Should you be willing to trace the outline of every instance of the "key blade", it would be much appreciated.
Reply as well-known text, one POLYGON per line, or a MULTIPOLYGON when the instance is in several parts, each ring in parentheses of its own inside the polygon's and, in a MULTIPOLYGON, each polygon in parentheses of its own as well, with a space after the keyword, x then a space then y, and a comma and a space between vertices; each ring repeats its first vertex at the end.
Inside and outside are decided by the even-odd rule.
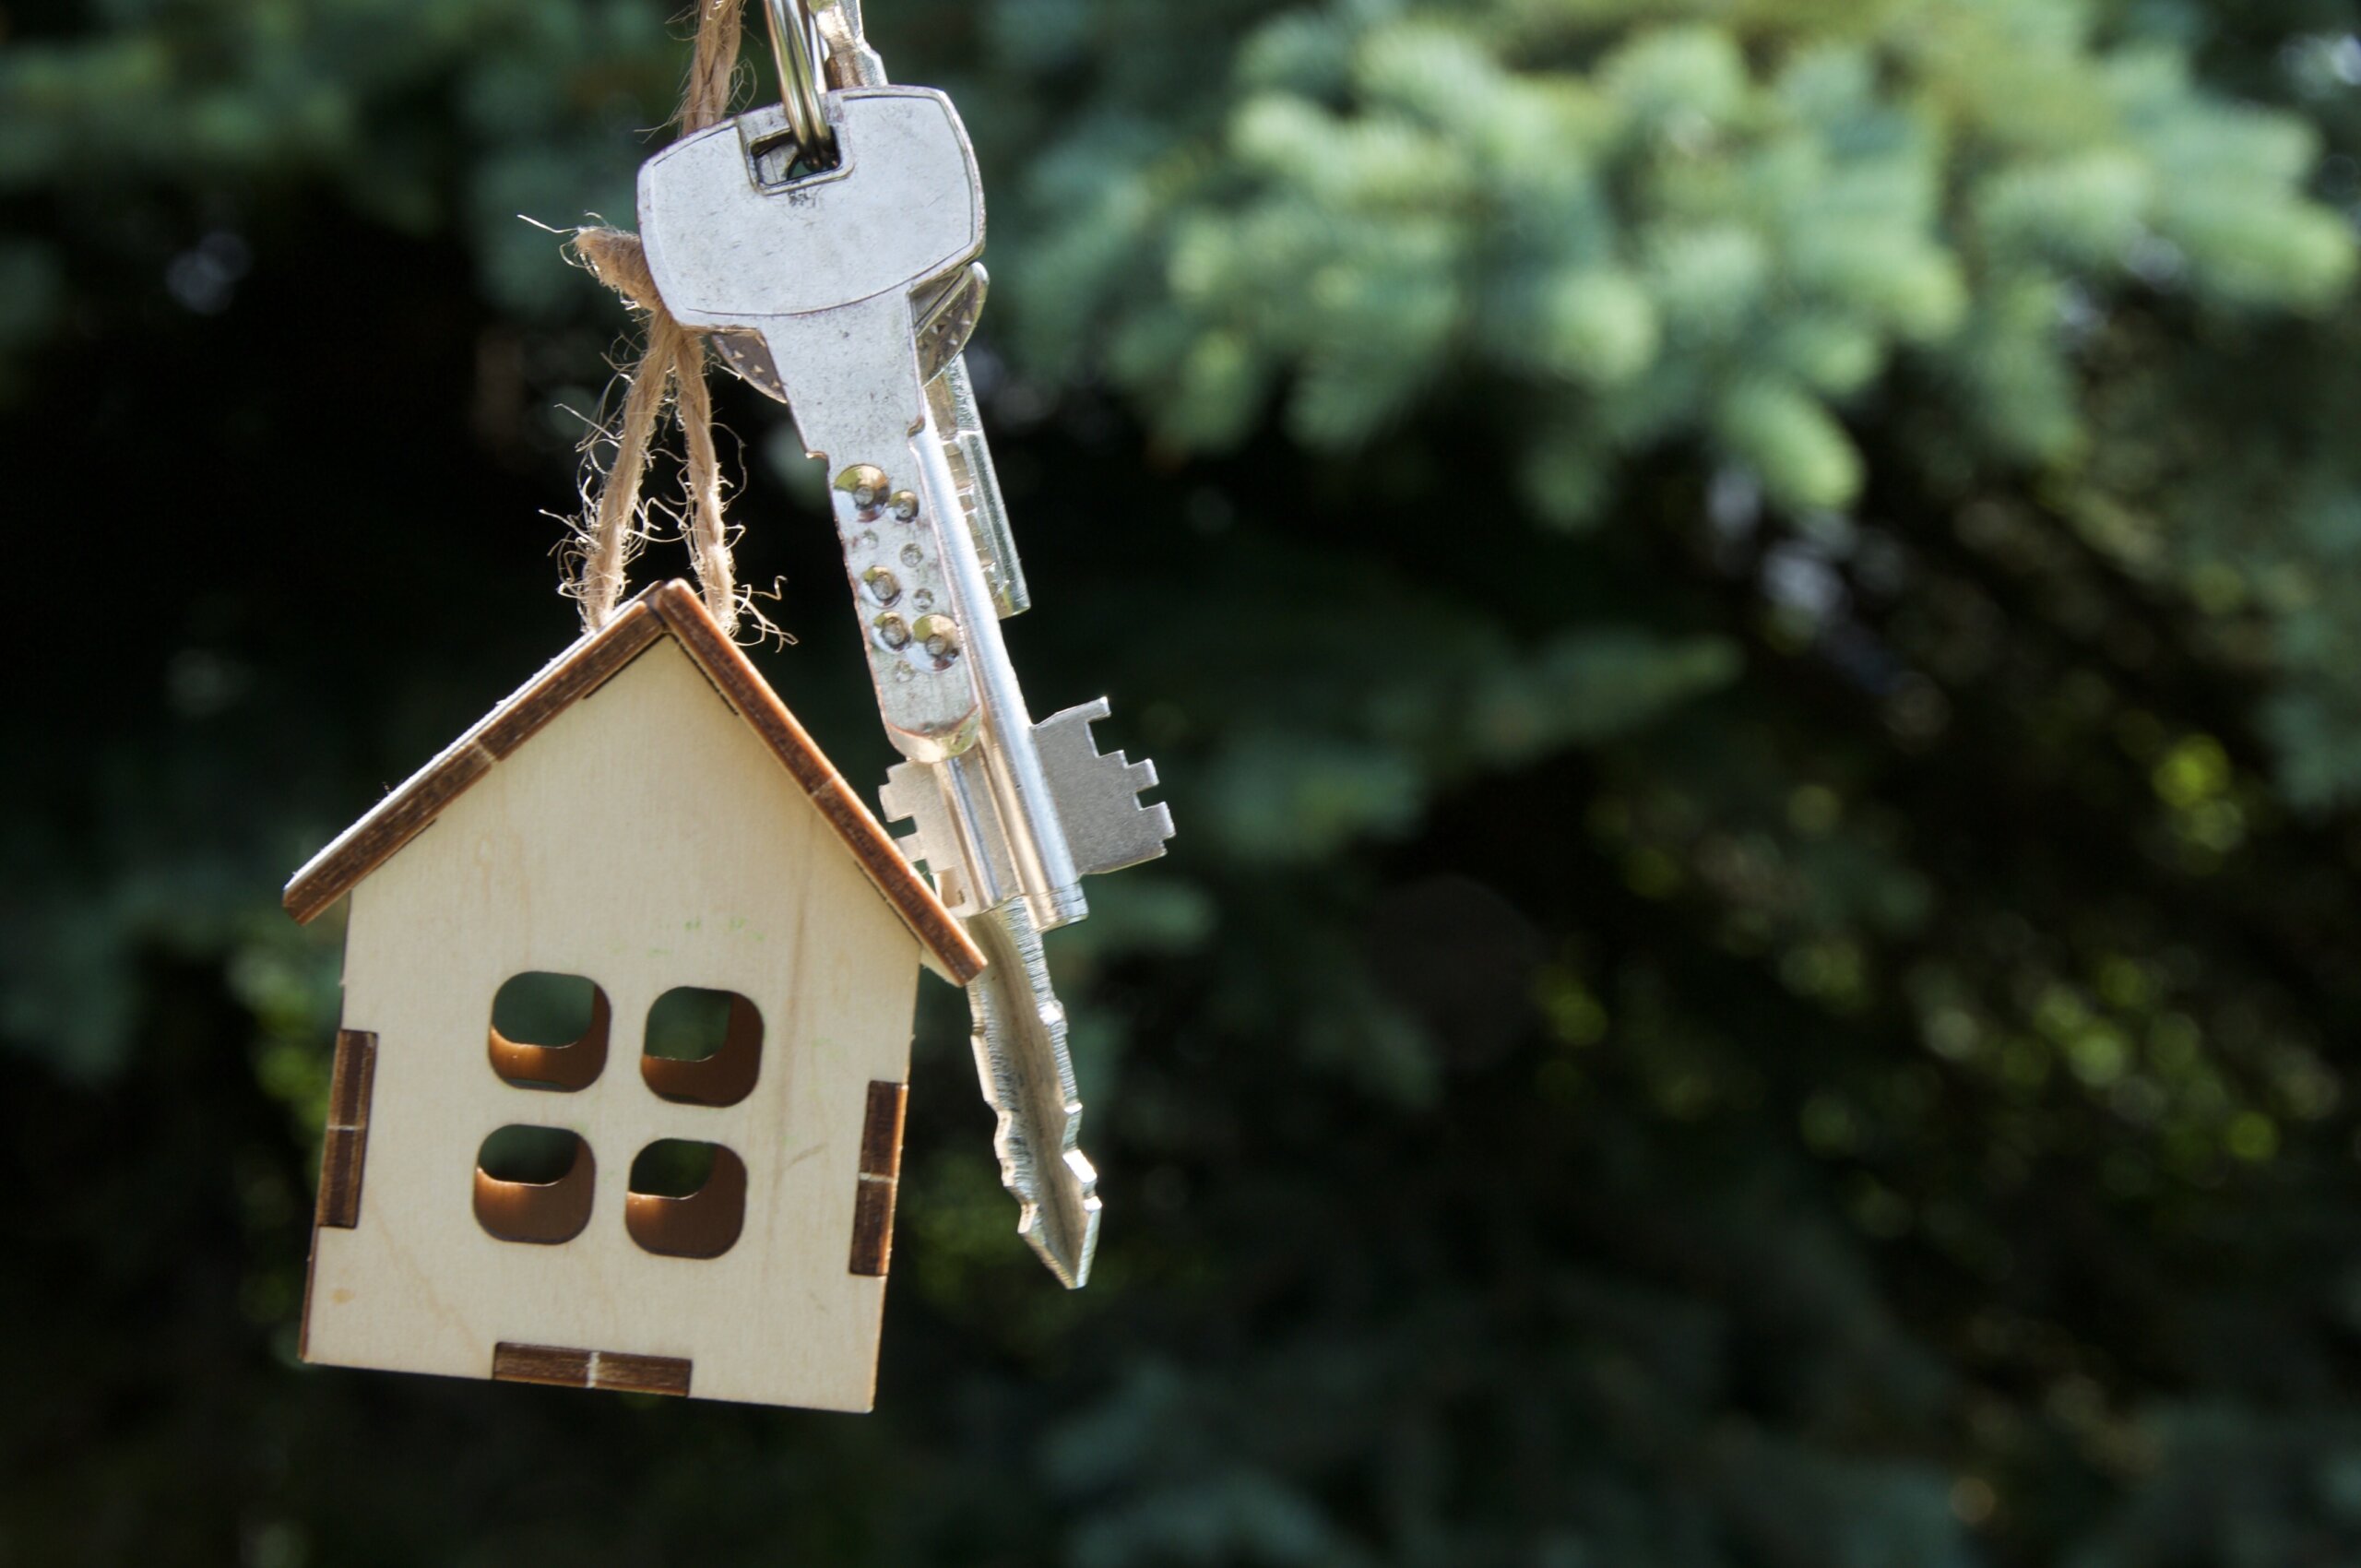
POLYGON ((1070 1060, 1064 1013, 1051 988, 1041 942, 1021 899, 1012 899, 969 922, 967 930, 988 958, 988 968, 967 987, 976 1025, 973 1037, 981 1088, 999 1119, 994 1142, 1005 1186, 1020 1202, 1018 1230, 1063 1285, 1077 1289, 1087 1282, 1102 1218, 1094 1169, 1077 1146, 1082 1112, 1070 1060))

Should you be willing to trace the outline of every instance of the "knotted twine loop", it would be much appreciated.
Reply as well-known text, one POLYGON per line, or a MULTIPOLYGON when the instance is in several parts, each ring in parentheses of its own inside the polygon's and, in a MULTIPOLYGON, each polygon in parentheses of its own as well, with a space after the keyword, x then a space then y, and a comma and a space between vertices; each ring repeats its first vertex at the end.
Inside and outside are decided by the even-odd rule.
MULTIPOLYGON (((565 590, 580 600, 586 629, 596 633, 611 619, 623 596, 629 563, 646 536, 641 490, 658 425, 669 401, 682 433, 686 451, 687 538, 706 606, 716 621, 733 636, 743 609, 723 517, 723 487, 714 437, 704 339, 671 316, 656 287, 637 235, 612 227, 586 227, 574 232, 569 246, 581 264, 647 318, 647 345, 627 380, 628 390, 616 420, 594 432, 585 444, 591 472, 585 484, 588 516, 575 526, 578 566, 565 590), (614 457, 602 472, 597 469, 596 450, 611 445, 614 457)), ((707 129, 729 115, 742 32, 742 0, 700 0, 693 60, 676 121, 683 137, 707 129)))

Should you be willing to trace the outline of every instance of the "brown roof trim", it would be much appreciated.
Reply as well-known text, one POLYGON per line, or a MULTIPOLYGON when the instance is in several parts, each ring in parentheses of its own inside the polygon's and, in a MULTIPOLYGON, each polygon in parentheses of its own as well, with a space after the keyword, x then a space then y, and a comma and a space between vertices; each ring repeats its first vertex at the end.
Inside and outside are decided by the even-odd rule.
POLYGON ((788 770, 913 934, 955 981, 964 984, 985 968, 984 956, 741 650, 725 636, 689 586, 676 579, 651 588, 629 602, 605 629, 583 638, 314 857, 288 885, 283 905, 299 922, 314 919, 420 833, 473 783, 567 707, 619 672, 658 637, 670 634, 788 770))
POLYGON ((580 640, 332 842, 295 874, 283 894, 283 906, 300 922, 308 922, 423 830, 455 800, 500 761, 573 703, 596 689, 644 651, 666 629, 642 596, 631 601, 603 631, 580 640))

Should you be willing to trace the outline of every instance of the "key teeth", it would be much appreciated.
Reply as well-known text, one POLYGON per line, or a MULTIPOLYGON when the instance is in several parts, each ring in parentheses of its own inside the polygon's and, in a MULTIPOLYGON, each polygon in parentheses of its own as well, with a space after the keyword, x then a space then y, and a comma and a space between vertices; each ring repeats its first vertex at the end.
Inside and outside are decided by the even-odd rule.
POLYGON ((878 789, 881 819, 887 824, 908 821, 912 824, 913 831, 896 839, 908 859, 916 862, 928 861, 920 802, 906 794, 905 790, 929 782, 923 778, 911 777, 916 765, 905 763, 889 769, 886 781, 878 789))
POLYGON ((1160 781, 1153 761, 1132 762, 1122 751, 1098 752, 1090 726, 1109 715, 1109 701, 1103 696, 1057 713, 1036 726, 1037 742, 1078 870, 1086 874, 1108 872, 1162 856, 1174 829, 1169 808, 1162 803, 1144 804, 1136 797, 1160 781))
POLYGON ((911 863, 924 865, 938 895, 955 914, 973 914, 952 824, 948 819, 930 766, 908 760, 889 769, 886 781, 877 791, 883 818, 887 823, 908 821, 914 830, 895 839, 897 848, 911 863))

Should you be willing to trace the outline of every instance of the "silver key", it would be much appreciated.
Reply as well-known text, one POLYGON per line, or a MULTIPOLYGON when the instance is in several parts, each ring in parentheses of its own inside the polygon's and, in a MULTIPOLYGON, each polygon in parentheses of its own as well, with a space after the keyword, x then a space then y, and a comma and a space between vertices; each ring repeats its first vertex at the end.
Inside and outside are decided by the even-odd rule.
POLYGON ((839 163, 822 173, 797 172, 782 112, 758 111, 671 146, 642 167, 639 213, 649 269, 675 317, 720 336, 728 362, 790 406, 808 451, 824 459, 883 719, 906 762, 888 789, 888 814, 924 814, 920 858, 992 962, 970 987, 982 1086, 999 1113, 1003 1178, 1021 1201, 1020 1229, 1069 1286, 1086 1279, 1099 1219, 1094 1172, 1075 1146, 1079 1118, 1062 1016, 1041 957, 1038 932, 1087 913, 1067 831, 1071 817, 1104 870, 1112 839, 1140 859, 1142 816, 1169 834, 1169 814, 1135 802, 1153 768, 1097 756, 1082 719, 1032 725, 999 632, 999 617, 1024 606, 1022 581, 957 353, 982 300, 982 207, 972 152, 948 100, 931 90, 865 84, 824 95, 839 163))

